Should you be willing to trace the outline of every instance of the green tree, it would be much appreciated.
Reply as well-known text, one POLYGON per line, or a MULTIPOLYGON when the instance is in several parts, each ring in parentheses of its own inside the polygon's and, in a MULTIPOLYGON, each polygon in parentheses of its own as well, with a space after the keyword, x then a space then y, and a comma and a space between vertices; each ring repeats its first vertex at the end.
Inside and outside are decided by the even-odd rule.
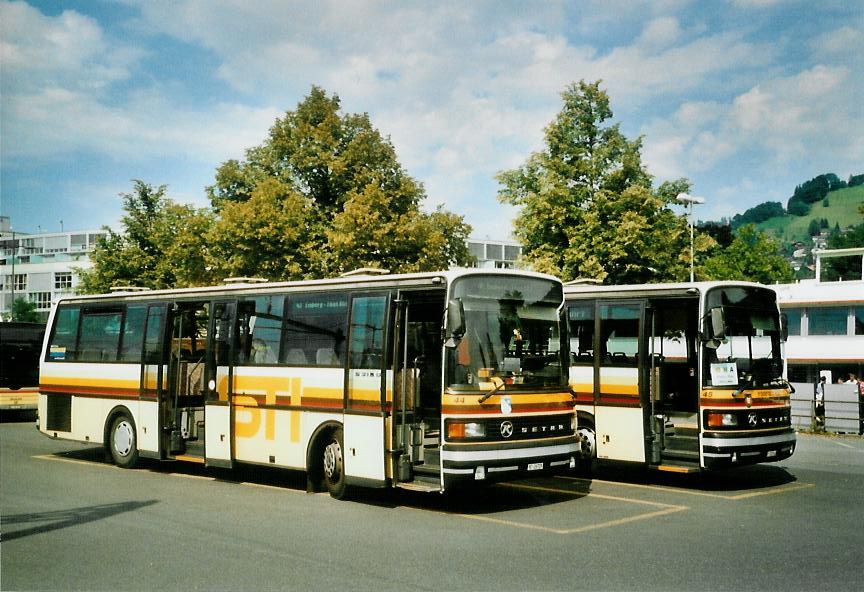
POLYGON ((35 303, 19 297, 13 301, 11 309, 11 321, 24 322, 44 322, 43 316, 36 310, 37 306, 35 303))
POLYGON ((791 282, 794 278, 792 268, 779 253, 779 247, 777 243, 753 225, 745 225, 738 229, 734 239, 729 247, 717 251, 702 264, 701 274, 705 279, 716 280, 742 280, 758 282, 766 284, 791 282))
MULTIPOLYGON (((823 260, 822 279, 826 281, 851 280, 862 278, 862 258, 858 256, 832 258, 823 260)), ((864 247, 864 221, 843 231, 831 233, 828 238, 826 247, 830 249, 836 249, 859 248, 864 247)), ((858 208, 860 213, 864 217, 864 204, 858 208)))
POLYGON ((121 194, 125 214, 121 220, 122 232, 116 232, 106 227, 107 235, 98 242, 91 256, 95 267, 81 271, 81 292, 92 293, 108 292, 114 285, 133 285, 154 288, 184 287, 207 284, 213 278, 206 267, 204 238, 212 223, 212 214, 207 210, 176 203, 165 196, 166 186, 155 187, 136 179, 132 193, 121 194))
MULTIPOLYGON (((613 116, 607 93, 600 88, 600 82, 588 83, 581 81, 567 87, 562 94, 563 108, 545 130, 545 149, 530 155, 521 168, 499 172, 499 200, 521 208, 515 220, 515 233, 524 246, 523 255, 537 270, 552 273, 568 280, 580 277, 594 277, 610 283, 675 280, 686 278, 689 262, 689 230, 683 217, 675 215, 670 208, 679 192, 689 190, 689 182, 682 180, 663 184, 657 191, 651 191, 651 178, 641 163, 641 138, 630 142, 621 132, 618 125, 608 123, 613 116)), ((701 251, 714 242, 701 236, 698 244, 701 251)))
POLYGON ((223 216, 209 236, 213 248, 210 265, 235 271, 254 270, 273 279, 321 278, 361 266, 379 266, 400 272, 438 269, 470 261, 465 240, 470 230, 461 217, 439 210, 430 214, 420 209, 425 193, 423 186, 408 175, 400 165, 391 142, 374 129, 367 114, 341 114, 339 97, 314 86, 310 94, 292 111, 276 121, 263 143, 246 151, 245 161, 227 160, 217 170, 215 184, 207 189, 214 209, 223 216), (277 236, 277 227, 291 226, 291 231, 277 236), (255 207, 241 205, 255 202, 255 207), (235 241, 239 248, 232 252, 235 241))

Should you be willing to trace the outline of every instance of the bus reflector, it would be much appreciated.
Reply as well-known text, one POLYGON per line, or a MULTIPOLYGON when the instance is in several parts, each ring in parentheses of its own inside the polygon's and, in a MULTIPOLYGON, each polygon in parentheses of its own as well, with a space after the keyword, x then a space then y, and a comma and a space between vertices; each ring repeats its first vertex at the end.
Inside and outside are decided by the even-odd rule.
POLYGON ((460 422, 452 422, 448 424, 448 439, 461 438, 465 438, 465 424, 460 422))

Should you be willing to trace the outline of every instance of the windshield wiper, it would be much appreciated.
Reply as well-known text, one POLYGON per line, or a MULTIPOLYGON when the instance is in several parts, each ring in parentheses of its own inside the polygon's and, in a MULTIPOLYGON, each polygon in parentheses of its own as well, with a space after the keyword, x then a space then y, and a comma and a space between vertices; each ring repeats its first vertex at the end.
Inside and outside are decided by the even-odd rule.
POLYGON ((495 385, 491 390, 485 393, 482 397, 478 399, 478 403, 482 404, 502 388, 505 384, 504 380, 501 379, 493 376, 492 380, 495 385), (496 382, 495 378, 497 378, 498 382, 496 382))

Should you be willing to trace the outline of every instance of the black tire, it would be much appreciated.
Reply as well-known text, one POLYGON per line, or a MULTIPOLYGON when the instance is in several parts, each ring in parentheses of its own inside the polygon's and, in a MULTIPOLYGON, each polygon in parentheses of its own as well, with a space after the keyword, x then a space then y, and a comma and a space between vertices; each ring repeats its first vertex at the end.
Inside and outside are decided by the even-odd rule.
POLYGON ((324 484, 332 498, 339 499, 344 499, 347 491, 344 467, 344 455, 343 432, 341 428, 337 428, 328 432, 321 450, 322 467, 324 484))
POLYGON ((137 463, 138 459, 137 436, 136 428, 133 420, 125 413, 119 415, 112 421, 108 436, 108 440, 107 445, 114 463, 119 467, 124 468, 133 468, 137 463))
POLYGON ((596 433, 593 425, 587 423, 583 425, 580 424, 577 430, 577 437, 580 443, 580 458, 578 459, 576 468, 579 473, 590 474, 592 471, 594 462, 597 454, 596 433))

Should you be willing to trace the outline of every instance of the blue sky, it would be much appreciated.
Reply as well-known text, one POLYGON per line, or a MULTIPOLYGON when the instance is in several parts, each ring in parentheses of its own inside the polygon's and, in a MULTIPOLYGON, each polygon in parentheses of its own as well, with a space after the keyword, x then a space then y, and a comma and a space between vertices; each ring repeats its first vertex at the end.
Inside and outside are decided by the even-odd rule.
POLYGON ((696 210, 698 219, 720 219, 768 200, 786 202, 796 184, 827 171, 843 177, 864 172, 864 8, 863 0, 608 0, 568 2, 466 1, 413 2, 245 0, 90 0, 77 2, 0 0, 0 214, 11 216, 16 231, 83 229, 116 224, 122 212, 118 194, 131 190, 133 178, 167 186, 170 198, 206 206, 205 191, 220 163, 261 142, 275 119, 298 104, 314 84, 340 96, 344 112, 368 112, 375 127, 391 138, 403 167, 426 187, 428 210, 440 204, 466 218, 480 237, 507 238, 515 211, 498 203, 495 172, 518 166, 543 144, 543 129, 561 108, 560 92, 572 81, 602 79, 616 117, 627 137, 644 136, 644 163, 657 182, 687 176, 707 203, 696 210))

